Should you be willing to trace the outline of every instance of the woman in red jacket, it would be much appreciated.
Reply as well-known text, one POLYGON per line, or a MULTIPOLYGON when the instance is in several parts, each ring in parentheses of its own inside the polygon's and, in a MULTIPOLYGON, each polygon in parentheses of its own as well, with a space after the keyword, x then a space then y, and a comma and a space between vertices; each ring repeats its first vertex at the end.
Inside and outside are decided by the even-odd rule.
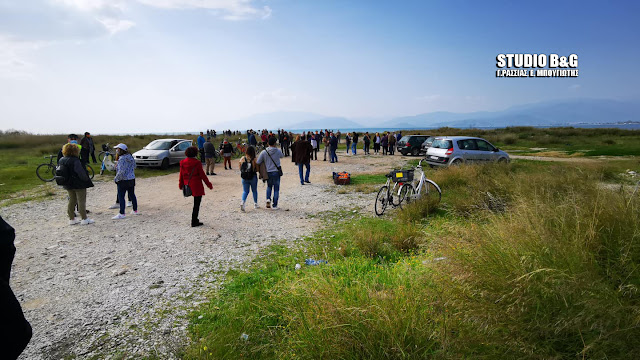
POLYGON ((202 167, 201 161, 195 158, 198 153, 198 147, 189 147, 185 152, 186 158, 180 162, 179 189, 182 190, 184 185, 188 184, 192 191, 192 195, 194 198, 191 226, 194 227, 203 225, 203 223, 198 220, 200 206, 203 194, 205 196, 203 181, 209 189, 212 189, 212 184, 207 178, 202 167))

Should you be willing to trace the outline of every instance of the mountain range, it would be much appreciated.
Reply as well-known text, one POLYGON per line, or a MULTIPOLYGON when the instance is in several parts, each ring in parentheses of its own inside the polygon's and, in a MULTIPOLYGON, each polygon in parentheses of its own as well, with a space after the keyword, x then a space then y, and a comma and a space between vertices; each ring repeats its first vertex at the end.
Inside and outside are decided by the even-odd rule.
POLYGON ((216 128, 231 129, 277 129, 281 128, 294 130, 317 129, 348 129, 371 128, 408 129, 448 127, 466 128, 473 127, 539 126, 569 126, 583 124, 612 124, 624 122, 640 122, 640 102, 603 99, 591 99, 582 98, 578 99, 548 101, 514 106, 501 111, 485 111, 466 113, 442 112, 433 112, 407 116, 402 116, 389 119, 332 117, 308 112, 278 112, 258 114, 238 120, 215 125, 216 128))

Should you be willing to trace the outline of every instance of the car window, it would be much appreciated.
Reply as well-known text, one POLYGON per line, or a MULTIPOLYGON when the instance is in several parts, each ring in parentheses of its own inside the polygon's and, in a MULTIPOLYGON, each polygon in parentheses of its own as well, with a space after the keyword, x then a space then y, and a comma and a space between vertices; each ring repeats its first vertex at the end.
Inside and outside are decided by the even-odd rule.
POLYGON ((185 141, 185 142, 180 143, 177 148, 180 151, 184 151, 188 148, 189 148, 191 144, 190 143, 185 141))
POLYGON ((432 144, 432 148, 435 148, 448 149, 452 147, 452 143, 451 140, 441 139, 435 139, 432 144))
POLYGON ((457 142, 458 146, 461 150, 476 150, 478 149, 476 145, 476 143, 474 139, 468 139, 464 140, 460 140, 457 142))
POLYGON ((478 150, 485 151, 493 151, 494 149, 494 147, 490 144, 487 141, 478 139, 476 141, 478 149, 478 150))
POLYGON ((430 147, 432 144, 435 138, 433 137, 429 137, 423 142, 423 146, 430 147))
POLYGON ((409 140, 409 136, 403 136, 400 140, 399 142, 405 143, 409 140))
POLYGON ((149 145, 147 145, 146 149, 153 150, 169 150, 171 147, 171 142, 169 141, 164 141, 154 140, 156 141, 152 141, 149 145))

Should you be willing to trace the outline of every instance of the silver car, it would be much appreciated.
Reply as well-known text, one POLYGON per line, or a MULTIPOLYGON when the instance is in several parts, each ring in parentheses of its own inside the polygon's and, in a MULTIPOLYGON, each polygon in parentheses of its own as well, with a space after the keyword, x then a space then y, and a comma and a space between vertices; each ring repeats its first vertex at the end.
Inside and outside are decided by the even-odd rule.
POLYGON ((186 158, 185 151, 188 147, 192 146, 192 140, 180 139, 157 139, 150 143, 141 150, 134 153, 133 156, 137 166, 159 167, 166 170, 170 165, 175 164, 186 158))
POLYGON ((436 137, 431 145, 427 150, 426 157, 426 161, 431 167, 457 165, 464 163, 480 163, 492 161, 503 162, 510 162, 509 154, 497 148, 487 141, 481 138, 461 136, 453 136, 451 137, 436 137))

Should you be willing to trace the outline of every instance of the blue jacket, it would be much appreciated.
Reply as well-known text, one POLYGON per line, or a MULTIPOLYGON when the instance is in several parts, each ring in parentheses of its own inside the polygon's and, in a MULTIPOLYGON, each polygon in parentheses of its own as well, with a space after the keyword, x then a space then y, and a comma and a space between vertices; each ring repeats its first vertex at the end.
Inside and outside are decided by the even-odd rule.
POLYGON ((204 145, 204 144, 206 141, 204 137, 203 136, 199 136, 197 139, 197 144, 199 149, 202 149, 204 145))

